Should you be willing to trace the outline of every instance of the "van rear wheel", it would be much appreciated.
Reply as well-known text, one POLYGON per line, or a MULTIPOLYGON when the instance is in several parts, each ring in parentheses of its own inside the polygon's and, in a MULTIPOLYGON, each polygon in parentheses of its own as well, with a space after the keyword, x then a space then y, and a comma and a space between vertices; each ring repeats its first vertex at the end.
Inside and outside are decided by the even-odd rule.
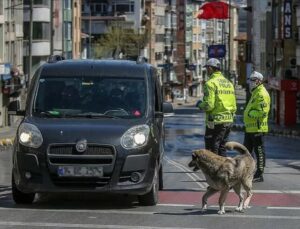
POLYGON ((138 198, 140 204, 144 206, 153 206, 157 204, 158 203, 158 199, 159 183, 159 177, 158 166, 156 166, 153 183, 151 190, 147 193, 143 195, 139 195, 138 198))
POLYGON ((12 175, 12 192, 13 200, 14 200, 16 204, 32 204, 33 201, 35 197, 35 193, 25 193, 20 191, 16 186, 15 182, 14 175, 12 175))

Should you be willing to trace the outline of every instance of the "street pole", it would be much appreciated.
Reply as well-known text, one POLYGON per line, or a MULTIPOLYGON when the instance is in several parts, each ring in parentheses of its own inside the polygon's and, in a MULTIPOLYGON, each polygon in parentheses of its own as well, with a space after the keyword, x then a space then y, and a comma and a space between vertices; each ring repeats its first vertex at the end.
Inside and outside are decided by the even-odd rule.
POLYGON ((90 60, 92 55, 91 54, 92 51, 91 50, 91 18, 92 14, 91 9, 91 0, 89 2, 89 6, 90 10, 89 8, 90 13, 89 22, 89 58, 90 60))
POLYGON ((29 29, 28 50, 28 82, 28 87, 30 84, 32 68, 32 45, 33 27, 33 0, 30 0, 29 13, 29 29))

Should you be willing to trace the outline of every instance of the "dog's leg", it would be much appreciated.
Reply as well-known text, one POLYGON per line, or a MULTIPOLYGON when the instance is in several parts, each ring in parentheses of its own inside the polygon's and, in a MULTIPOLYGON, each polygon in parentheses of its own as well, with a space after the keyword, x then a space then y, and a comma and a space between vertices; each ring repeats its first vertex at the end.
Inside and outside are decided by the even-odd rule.
POLYGON ((249 208, 249 204, 253 194, 252 191, 252 178, 250 178, 250 179, 243 183, 243 186, 246 192, 247 196, 245 200, 243 208, 245 209, 249 208))
POLYGON ((235 192, 239 197, 239 204, 237 208, 235 210, 239 212, 243 212, 243 208, 244 196, 242 192, 241 185, 242 184, 238 184, 234 186, 233 187, 233 188, 235 192))
POLYGON ((206 193, 203 195, 202 200, 202 211, 206 211, 207 209, 207 202, 208 198, 217 192, 219 191, 214 189, 209 186, 208 185, 206 193))
POLYGON ((227 197, 227 195, 229 191, 229 189, 224 189, 226 190, 222 190, 219 198, 219 209, 218 214, 223 215, 221 214, 225 214, 225 201, 227 197))

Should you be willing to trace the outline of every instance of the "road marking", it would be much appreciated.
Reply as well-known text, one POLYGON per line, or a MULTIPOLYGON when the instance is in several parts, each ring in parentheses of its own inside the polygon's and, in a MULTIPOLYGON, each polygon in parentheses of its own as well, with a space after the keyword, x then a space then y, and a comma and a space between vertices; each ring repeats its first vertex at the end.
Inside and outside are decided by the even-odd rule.
POLYGON ((157 204, 157 206, 164 206, 179 207, 193 207, 196 205, 182 204, 157 204))
MULTIPOLYGON (((89 224, 74 224, 58 223, 54 223, 34 222, 31 223, 27 222, 17 222, 5 221, 1 222, 0 220, 0 225, 7 226, 19 226, 38 227, 45 227, 64 228, 86 228, 105 229, 196 229, 194 228, 174 227, 159 227, 141 226, 121 225, 109 225, 89 224)), ((203 228, 198 228, 201 229, 205 229, 203 228)))
POLYGON ((2 191, 0 189, 0 195, 12 194, 11 193, 13 192, 9 191, 6 191, 8 190, 2 191))
POLYGON ((190 177, 201 189, 201 190, 206 189, 207 185, 208 184, 202 184, 202 183, 197 181, 197 180, 201 180, 201 179, 198 175, 194 173, 186 167, 175 161, 170 159, 166 156, 165 155, 165 160, 174 166, 180 169, 180 170, 186 172, 190 172, 185 174, 190 177), (191 172, 193 173, 190 173, 191 172))
MULTIPOLYGON (((223 215, 218 215, 218 217, 235 218, 240 218, 257 219, 278 219, 295 220, 300 220, 300 216, 283 216, 263 215, 241 215, 235 214, 229 215, 231 214, 227 214, 223 215)), ((216 217, 216 215, 205 215, 205 213, 203 213, 204 215, 202 216, 211 217, 216 217)))
MULTIPOLYGON (((253 193, 266 194, 300 194, 300 190, 288 190, 290 191, 286 190, 252 190, 253 193)), ((205 190, 201 189, 193 188, 195 189, 190 189, 194 191, 198 191, 200 192, 205 190)), ((234 192, 234 190, 230 190, 229 192, 234 192)))
MULTIPOLYGON (((0 225, 13 226, 39 226, 56 227, 91 228, 116 228, 125 229, 129 228, 134 229, 142 229, 140 228, 150 229, 163 228, 161 227, 151 227, 125 226, 113 225, 109 225, 77 224, 68 224, 46 223, 38 223, 16 222, 10 222, 0 221, 0 225)), ((121 211, 109 210, 80 210, 58 209, 33 209, 25 208, 21 209, 13 208, 0 208, 0 210, 6 210, 4 211, 11 210, 29 211, 48 212, 57 212, 88 213, 115 214, 146 215, 154 215, 163 214, 165 213, 157 212, 127 211, 119 210, 121 211)), ((217 217, 238 218, 261 219, 281 219, 296 220, 300 220, 300 216, 284 216, 280 215, 276 216, 272 215, 262 215, 228 214, 223 215, 213 214, 207 214, 203 213, 198 213, 203 217, 217 217)), ((172 227, 172 229, 188 229, 186 228, 176 228, 172 227)), ((171 227, 166 227, 163 229, 168 229, 171 227)))
POLYGON ((90 213, 109 214, 130 214, 147 215, 151 215, 155 213, 153 212, 138 211, 114 210, 98 210, 80 209, 76 210, 66 209, 40 209, 22 208, 8 208, 0 207, 0 210, 4 210, 5 211, 9 210, 18 211, 23 211, 42 212, 58 212, 77 213, 90 213))
POLYGON ((300 210, 300 207, 267 207, 267 209, 276 210, 300 210))

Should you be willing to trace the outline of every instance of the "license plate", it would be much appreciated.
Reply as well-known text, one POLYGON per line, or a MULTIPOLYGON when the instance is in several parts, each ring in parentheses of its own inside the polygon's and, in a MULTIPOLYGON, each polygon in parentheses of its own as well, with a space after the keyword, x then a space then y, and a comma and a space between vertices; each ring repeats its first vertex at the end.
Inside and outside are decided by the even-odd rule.
POLYGON ((94 166, 59 166, 57 172, 58 176, 63 177, 102 177, 103 175, 103 169, 102 167, 94 166))

